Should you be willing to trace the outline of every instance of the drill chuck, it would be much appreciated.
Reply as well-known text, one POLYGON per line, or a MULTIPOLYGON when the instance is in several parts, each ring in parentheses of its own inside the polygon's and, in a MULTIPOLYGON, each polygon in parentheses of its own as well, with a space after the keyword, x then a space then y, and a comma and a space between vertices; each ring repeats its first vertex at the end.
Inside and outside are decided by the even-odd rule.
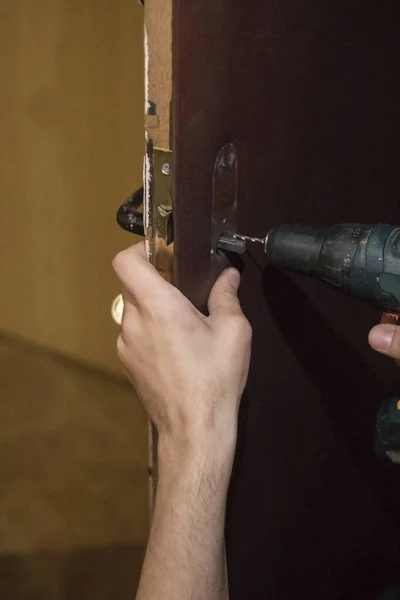
POLYGON ((285 269, 302 274, 317 277, 320 275, 320 257, 321 251, 328 228, 321 228, 302 225, 282 225, 269 231, 268 235, 265 242, 265 251, 269 261, 278 266, 285 269))

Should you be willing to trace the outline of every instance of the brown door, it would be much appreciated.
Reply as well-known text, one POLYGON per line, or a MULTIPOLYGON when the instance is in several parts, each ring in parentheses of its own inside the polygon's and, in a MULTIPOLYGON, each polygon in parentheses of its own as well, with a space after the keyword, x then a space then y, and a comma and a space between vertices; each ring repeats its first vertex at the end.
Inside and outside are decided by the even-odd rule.
MULTIPOLYGON (((196 305, 203 308, 215 273, 215 255, 210 253, 214 228, 220 225, 226 207, 230 227, 247 234, 260 235, 276 224, 293 221, 321 225, 343 222, 400 222, 398 173, 400 124, 399 119, 400 93, 399 10, 397 2, 364 0, 251 0, 173 0, 173 92, 171 137, 174 162, 175 281, 196 305)), ((229 497, 227 539, 231 596, 234 600, 285 599, 380 598, 400 576, 400 469, 376 457, 373 446, 374 421, 379 402, 391 389, 398 375, 393 364, 367 347, 367 332, 380 315, 359 301, 342 297, 318 283, 271 269, 256 246, 243 258, 241 300, 254 331, 253 359, 249 380, 241 408, 238 448, 229 497)))

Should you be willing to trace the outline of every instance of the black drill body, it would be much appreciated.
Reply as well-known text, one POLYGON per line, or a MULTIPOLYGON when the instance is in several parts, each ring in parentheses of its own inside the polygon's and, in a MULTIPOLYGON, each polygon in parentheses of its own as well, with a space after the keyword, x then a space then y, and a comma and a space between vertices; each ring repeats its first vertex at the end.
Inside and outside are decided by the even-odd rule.
POLYGON ((345 293, 364 299, 382 311, 400 314, 400 228, 383 224, 368 225, 362 224, 340 224, 323 228, 298 225, 282 225, 271 230, 265 240, 265 251, 270 262, 282 268, 319 279, 345 293))

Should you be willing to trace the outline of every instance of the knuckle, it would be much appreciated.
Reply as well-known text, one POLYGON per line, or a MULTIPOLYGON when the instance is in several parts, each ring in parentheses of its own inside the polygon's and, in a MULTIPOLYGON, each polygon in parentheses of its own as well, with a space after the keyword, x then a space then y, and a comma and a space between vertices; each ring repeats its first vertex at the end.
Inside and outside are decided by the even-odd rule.
POLYGON ((232 316, 227 322, 227 326, 230 330, 235 338, 239 338, 243 341, 250 342, 252 337, 252 328, 247 318, 242 313, 238 313, 232 316))
POLYGON ((221 297, 226 301, 232 304, 233 305, 237 305, 239 304, 239 300, 237 294, 230 290, 226 289, 223 289, 221 293, 221 297))
POLYGON ((126 251, 121 251, 113 258, 112 263, 113 270, 114 270, 116 274, 120 273, 121 269, 123 269, 126 263, 126 251))
POLYGON ((240 323, 239 328, 239 333, 240 337, 244 342, 249 343, 251 342, 252 336, 252 328, 249 321, 248 321, 246 317, 243 316, 240 323))
POLYGON ((136 321, 130 314, 124 316, 122 323, 121 332, 120 336, 121 336, 125 345, 133 340, 137 337, 137 330, 138 330, 137 326, 136 321))
POLYGON ((130 305, 129 303, 125 303, 122 319, 120 335, 121 335, 126 345, 132 338, 136 338, 141 328, 142 321, 140 316, 137 310, 130 305))
POLYGON ((243 335, 247 337, 250 341, 252 338, 252 333, 253 335, 252 327, 250 323, 247 318, 244 317, 242 323, 243 335))
POLYGON ((117 353, 120 359, 123 355, 125 351, 125 343, 124 338, 122 333, 121 332, 119 336, 118 336, 116 345, 117 347, 117 353))

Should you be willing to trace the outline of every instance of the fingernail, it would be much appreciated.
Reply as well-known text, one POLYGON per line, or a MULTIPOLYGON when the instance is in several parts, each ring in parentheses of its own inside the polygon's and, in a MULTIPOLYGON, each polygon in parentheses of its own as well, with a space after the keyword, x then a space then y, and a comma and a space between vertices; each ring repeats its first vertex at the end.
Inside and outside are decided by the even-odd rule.
POLYGON ((229 269, 228 272, 228 280, 232 287, 237 291, 239 287, 240 283, 240 274, 238 270, 236 269, 229 269))
POLYGON ((371 330, 369 338, 369 342, 374 349, 381 351, 386 351, 390 348, 394 334, 396 329, 396 325, 383 324, 375 327, 371 330))

